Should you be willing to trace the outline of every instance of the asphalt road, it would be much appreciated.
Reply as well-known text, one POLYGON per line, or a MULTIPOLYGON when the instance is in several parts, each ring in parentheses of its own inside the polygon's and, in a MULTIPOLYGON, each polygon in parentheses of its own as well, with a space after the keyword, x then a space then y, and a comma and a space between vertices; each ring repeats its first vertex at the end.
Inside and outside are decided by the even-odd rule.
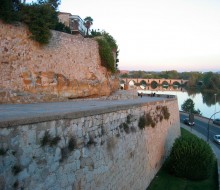
MULTIPOLYGON (((220 136, 220 126, 216 125, 212 123, 212 120, 210 120, 210 123, 208 118, 199 117, 195 116, 195 125, 191 127, 192 126, 187 126, 192 130, 194 130, 200 133, 207 138, 206 139, 206 140, 213 141, 213 136, 219 134, 220 136), (209 127, 209 140, 208 137, 208 128, 209 127), (208 126, 208 122, 209 122, 209 126, 208 126)), ((183 123, 184 118, 188 117, 188 115, 184 113, 180 112, 180 122, 183 123)), ((220 148, 220 144, 218 147, 220 148)))

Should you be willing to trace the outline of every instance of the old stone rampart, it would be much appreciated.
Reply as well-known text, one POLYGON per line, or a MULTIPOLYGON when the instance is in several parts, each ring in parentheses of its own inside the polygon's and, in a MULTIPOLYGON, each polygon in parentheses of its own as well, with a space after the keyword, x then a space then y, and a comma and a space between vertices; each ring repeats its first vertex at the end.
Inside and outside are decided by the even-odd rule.
POLYGON ((165 100, 134 105, 119 106, 109 109, 104 108, 82 112, 61 114, 59 118, 53 120, 45 118, 44 121, 32 123, 30 121, 25 124, 14 125, 10 127, 0 126, 0 153, 0 185, 1 189, 11 189, 15 188, 20 189, 46 190, 75 189, 95 189, 136 190, 145 190, 162 165, 165 159, 169 154, 174 141, 180 134, 179 112, 176 98, 165 100), (154 127, 147 127, 141 130, 138 126, 140 116, 150 114, 157 123, 154 127), (161 116, 161 107, 166 107, 170 115, 168 121, 161 116))
POLYGON ((84 38, 80 35, 71 35, 56 31, 52 31, 52 37, 49 44, 45 46, 42 46, 36 42, 32 41, 30 38, 31 35, 27 28, 21 24, 17 24, 17 26, 4 24, 0 21, 0 103, 19 103, 44 102, 71 99, 71 98, 107 96, 112 92, 118 89, 118 78, 110 74, 101 64, 97 42, 94 39, 84 38))

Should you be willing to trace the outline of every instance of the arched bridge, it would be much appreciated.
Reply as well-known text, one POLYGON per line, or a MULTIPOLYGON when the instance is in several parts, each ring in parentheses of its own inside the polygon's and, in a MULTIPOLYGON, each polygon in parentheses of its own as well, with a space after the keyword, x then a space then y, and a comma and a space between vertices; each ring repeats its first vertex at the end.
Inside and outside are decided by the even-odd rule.
POLYGON ((160 86, 164 85, 168 85, 171 86, 176 84, 183 85, 187 83, 188 81, 189 80, 175 79, 151 79, 135 78, 124 78, 120 80, 123 82, 123 83, 129 85, 132 81, 134 84, 138 84, 137 83, 141 85, 141 84, 150 85, 154 83, 156 83, 160 86))

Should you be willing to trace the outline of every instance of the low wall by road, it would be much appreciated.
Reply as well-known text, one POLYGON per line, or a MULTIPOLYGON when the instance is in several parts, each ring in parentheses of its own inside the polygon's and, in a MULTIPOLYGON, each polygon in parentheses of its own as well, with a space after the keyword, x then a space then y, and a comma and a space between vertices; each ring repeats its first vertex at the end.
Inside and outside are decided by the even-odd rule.
POLYGON ((179 112, 176 98, 168 99, 136 105, 117 106, 111 109, 103 108, 93 112, 92 110, 79 113, 72 113, 65 117, 60 116, 59 119, 48 120, 46 116, 44 121, 33 123, 30 121, 23 125, 7 127, 0 126, 0 189, 22 189, 42 190, 46 189, 50 190, 71 189, 122 189, 131 190, 135 189, 139 190, 146 189, 162 165, 166 157, 168 156, 174 141, 180 134, 179 112), (154 125, 140 129, 139 126, 140 117, 144 115, 153 118, 154 125), (166 119, 168 114, 170 119, 166 119), (162 111, 167 109, 166 113, 162 111))

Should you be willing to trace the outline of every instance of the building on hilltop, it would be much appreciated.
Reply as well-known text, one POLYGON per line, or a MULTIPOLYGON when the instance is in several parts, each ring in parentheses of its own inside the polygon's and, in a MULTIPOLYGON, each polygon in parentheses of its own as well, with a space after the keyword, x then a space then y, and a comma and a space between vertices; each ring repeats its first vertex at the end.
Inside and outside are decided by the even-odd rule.
POLYGON ((84 21, 77 15, 73 15, 70 13, 63 12, 59 12, 58 15, 59 22, 63 23, 66 26, 70 28, 72 34, 81 34, 82 36, 86 36, 86 33, 87 29, 84 24, 84 21))

